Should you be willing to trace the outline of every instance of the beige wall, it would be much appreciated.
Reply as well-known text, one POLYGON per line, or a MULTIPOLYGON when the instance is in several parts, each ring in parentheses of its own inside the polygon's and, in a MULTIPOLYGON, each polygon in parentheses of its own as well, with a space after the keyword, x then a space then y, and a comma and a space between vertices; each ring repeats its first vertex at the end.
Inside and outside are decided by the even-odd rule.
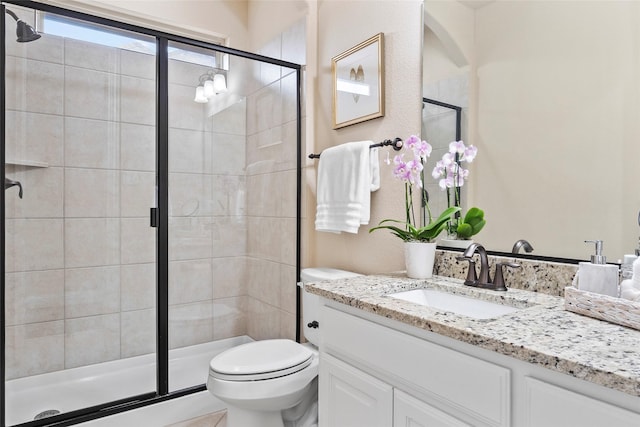
POLYGON ((442 43, 447 50, 449 57, 456 66, 461 67, 472 63, 475 55, 474 37, 475 23, 475 16, 474 9, 470 8, 455 0, 428 0, 425 5, 424 22, 442 43))
MULTIPOLYGON (((420 131, 421 44, 422 36, 422 1, 320 1, 317 8, 318 24, 317 81, 314 95, 315 115, 315 138, 314 151, 319 152, 328 147, 350 141, 367 140, 380 141, 398 136, 404 138, 420 131), (332 87, 331 58, 380 32, 385 34, 385 70, 386 112, 384 117, 332 131, 332 87)), ((372 273, 403 269, 402 242, 383 230, 369 235, 368 228, 385 218, 401 218, 403 214, 403 186, 391 177, 391 169, 382 164, 380 190, 372 195, 370 226, 361 226, 358 235, 320 233, 313 230, 315 214, 315 169, 317 161, 306 160, 304 188, 306 197, 303 241, 312 246, 304 248, 311 252, 306 259, 310 265, 337 267, 364 273, 372 273)), ((386 148, 380 152, 382 158, 391 149, 386 148)))
POLYGON ((237 49, 253 52, 260 52, 271 57, 280 58, 281 52, 264 52, 264 46, 307 15, 309 2, 305 0, 132 0, 48 0, 47 3, 78 10, 86 10, 100 16, 111 17, 127 22, 137 23, 148 28, 156 28, 176 34, 190 36, 200 39, 210 37, 223 37, 227 39, 227 45, 237 49))
MULTIPOLYGON (((264 49, 264 46, 299 21, 307 16, 309 5, 307 0, 134 0, 44 0, 45 3, 132 23, 173 33, 203 39, 210 37, 223 37, 228 39, 227 45, 237 49, 254 52, 264 49)), ((279 53, 271 57, 281 57, 279 53)))
MULTIPOLYGON (((248 15, 248 24, 249 50, 253 52, 264 47, 269 42, 279 35, 282 31, 288 29, 301 20, 304 20, 307 15, 309 6, 307 0, 253 0, 249 2, 248 15)), ((280 57, 276 55, 272 57, 280 57)))
POLYGON ((224 37, 228 39, 228 45, 238 49, 248 50, 248 2, 243 0, 112 0, 46 0, 42 2, 50 4, 138 25, 148 28, 153 28, 171 33, 209 41, 215 38, 224 37))
POLYGON ((441 80, 468 73, 469 65, 458 66, 452 59, 449 50, 445 45, 432 30, 425 26, 424 36, 423 68, 423 88, 429 85, 436 83, 441 80))

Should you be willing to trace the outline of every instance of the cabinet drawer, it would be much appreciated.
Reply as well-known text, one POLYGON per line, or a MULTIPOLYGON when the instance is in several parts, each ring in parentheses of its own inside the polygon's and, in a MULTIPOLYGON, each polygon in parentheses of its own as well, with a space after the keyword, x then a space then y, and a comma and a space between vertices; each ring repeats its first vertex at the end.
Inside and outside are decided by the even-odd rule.
POLYGON ((640 426, 640 415, 581 394, 529 377, 525 377, 525 418, 524 425, 530 427, 544 426, 549 427, 579 426, 584 427, 597 427, 606 426, 625 427, 640 426))
POLYGON ((412 388, 434 401, 446 404, 456 413, 463 412, 487 425, 496 426, 508 426, 510 422, 510 373, 509 369, 495 365, 352 315, 324 306, 322 314, 322 350, 346 358, 370 368, 406 387, 412 388))

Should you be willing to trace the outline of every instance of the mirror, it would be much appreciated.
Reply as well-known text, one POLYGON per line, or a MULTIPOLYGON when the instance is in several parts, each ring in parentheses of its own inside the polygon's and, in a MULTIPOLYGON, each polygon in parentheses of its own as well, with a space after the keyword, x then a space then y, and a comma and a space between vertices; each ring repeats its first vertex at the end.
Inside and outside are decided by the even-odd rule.
MULTIPOLYGON (((603 252, 609 262, 615 262, 638 247, 640 196, 640 30, 640 3, 623 1, 549 2, 523 1, 443 1, 425 2, 425 23, 423 69, 423 96, 462 107, 462 139, 478 147, 478 154, 463 190, 463 210, 476 205, 484 210, 488 225, 474 238, 489 250, 509 252, 518 239, 527 239, 535 249, 532 255, 588 260, 594 249, 584 240, 599 239, 604 241, 603 252)), ((445 196, 437 189, 431 191, 432 200, 445 196)))
MULTIPOLYGON (((451 141, 457 141, 462 139, 462 107, 430 98, 422 97, 422 127, 421 132, 424 139, 428 140, 432 146, 431 163, 427 163, 427 172, 425 181, 426 193, 432 214, 436 216, 450 205, 449 200, 453 201, 454 195, 452 191, 448 193, 442 192, 436 180, 431 180, 428 176, 436 161, 440 160, 444 153, 448 152, 448 146, 451 141)), ((446 229, 437 243, 441 246, 446 246, 456 242, 446 240, 446 229)))

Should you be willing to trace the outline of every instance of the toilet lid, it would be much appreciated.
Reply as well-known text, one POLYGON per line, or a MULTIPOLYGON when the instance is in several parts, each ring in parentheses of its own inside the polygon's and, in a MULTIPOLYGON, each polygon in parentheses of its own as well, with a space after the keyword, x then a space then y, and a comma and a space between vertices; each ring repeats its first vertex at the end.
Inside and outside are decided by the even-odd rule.
POLYGON ((303 369, 311 363, 313 354, 309 349, 291 340, 281 339, 273 339, 254 342, 237 346, 225 351, 212 359, 210 363, 210 371, 212 375, 220 379, 237 380, 253 380, 271 378, 287 375, 303 369))

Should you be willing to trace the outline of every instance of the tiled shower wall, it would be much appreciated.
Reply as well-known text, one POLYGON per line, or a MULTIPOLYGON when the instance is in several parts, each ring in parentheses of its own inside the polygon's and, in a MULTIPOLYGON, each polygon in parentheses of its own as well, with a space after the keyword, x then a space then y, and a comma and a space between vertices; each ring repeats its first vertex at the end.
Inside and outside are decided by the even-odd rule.
POLYGON ((246 102, 241 101, 211 116, 207 112, 207 105, 193 102, 195 87, 199 78, 207 69, 201 66, 176 60, 169 60, 169 257, 169 347, 176 348, 246 334, 246 285, 244 279, 246 244, 245 186, 246 102))
POLYGON ((155 96, 153 79, 155 67, 152 56, 46 35, 33 43, 18 45, 10 39, 7 45, 7 141, 7 177, 21 181, 24 187, 24 199, 18 199, 16 191, 6 191, 6 363, 8 379, 73 367, 140 354, 146 347, 140 336, 150 323, 141 321, 141 314, 153 316, 154 297, 153 288, 155 273, 155 233, 148 225, 149 208, 152 204, 155 184, 155 96))
MULTIPOLYGON (((149 207, 153 205, 155 186, 155 62, 154 56, 45 35, 35 43, 7 45, 7 158, 18 163, 28 162, 37 166, 7 165, 7 176, 21 181, 25 189, 24 199, 17 199, 17 189, 7 190, 7 313, 7 379, 107 361, 155 351, 155 231, 148 226, 149 207)), ((211 116, 206 106, 193 102, 194 87, 205 67, 172 60, 169 65, 170 187, 170 348, 247 334, 256 339, 295 336, 296 73, 265 64, 252 64, 251 81, 241 85, 255 88, 246 98, 211 116)), ((276 38, 260 53, 296 62, 304 62, 304 22, 276 38)))
MULTIPOLYGON (((296 94, 297 87, 296 74, 293 70, 266 64, 254 64, 253 73, 261 88, 247 97, 247 240, 248 334, 255 339, 280 338, 295 339, 296 287, 296 186, 297 147, 296 94)), ((302 65, 306 62, 306 22, 302 20, 266 44, 258 53, 302 65)))

